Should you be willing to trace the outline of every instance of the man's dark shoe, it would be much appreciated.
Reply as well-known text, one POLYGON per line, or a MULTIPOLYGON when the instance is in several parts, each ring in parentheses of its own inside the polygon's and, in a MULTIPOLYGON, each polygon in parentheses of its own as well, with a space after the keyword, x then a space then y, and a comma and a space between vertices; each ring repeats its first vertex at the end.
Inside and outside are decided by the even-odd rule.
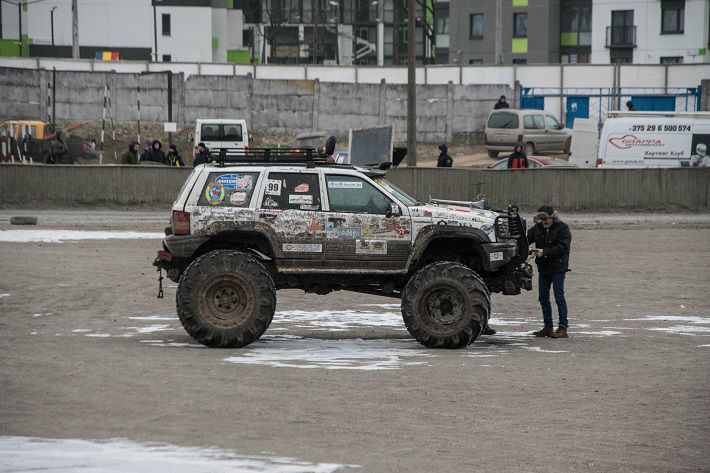
POLYGON ((567 331, 567 327, 561 326, 559 326, 557 330, 552 334, 550 336, 553 338, 568 338, 567 331))
POLYGON ((483 328, 483 329, 481 333, 483 335, 493 335, 497 333, 496 330, 487 325, 483 328))
POLYGON ((553 327, 551 326, 547 326, 547 324, 544 328, 538 331, 532 333, 537 337, 548 337, 553 336, 553 327))

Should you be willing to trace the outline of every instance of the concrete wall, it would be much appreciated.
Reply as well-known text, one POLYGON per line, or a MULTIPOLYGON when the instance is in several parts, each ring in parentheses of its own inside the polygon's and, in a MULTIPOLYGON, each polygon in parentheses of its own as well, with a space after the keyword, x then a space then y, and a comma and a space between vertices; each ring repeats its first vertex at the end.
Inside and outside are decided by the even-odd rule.
MULTIPOLYGON (((392 181, 423 201, 430 197, 458 200, 476 200, 478 194, 484 194, 496 208, 505 208, 510 202, 528 210, 547 203, 566 211, 675 211, 710 212, 710 168, 690 169, 603 170, 593 169, 546 169, 519 171, 504 171, 422 168, 402 168, 393 170, 387 175, 392 181)), ((169 208, 191 170, 158 166, 72 166, 14 165, 0 165, 0 208, 58 208, 78 206, 147 206, 155 208, 169 208)))
MULTIPOLYGON (((349 129, 388 124, 394 125, 396 142, 406 140, 407 91, 405 85, 324 82, 303 79, 283 80, 259 79, 236 75, 214 76, 191 75, 185 81, 183 73, 173 75, 173 120, 183 125, 194 123, 197 118, 245 118, 252 133, 270 132, 296 134, 314 130, 323 130, 345 138, 349 129)), ((102 120, 104 88, 107 84, 112 92, 112 109, 114 122, 134 122, 138 119, 137 100, 140 85, 141 120, 147 122, 168 122, 167 73, 149 73, 78 72, 56 71, 56 121, 102 120)), ((450 141, 476 141, 482 134, 487 116, 495 100, 502 94, 512 96, 512 90, 505 85, 445 85, 417 85, 418 140, 425 142, 450 141)), ((43 70, 0 68, 0 88, 9 94, 0 95, 0 118, 45 118, 48 114, 46 99, 52 72, 43 70)))

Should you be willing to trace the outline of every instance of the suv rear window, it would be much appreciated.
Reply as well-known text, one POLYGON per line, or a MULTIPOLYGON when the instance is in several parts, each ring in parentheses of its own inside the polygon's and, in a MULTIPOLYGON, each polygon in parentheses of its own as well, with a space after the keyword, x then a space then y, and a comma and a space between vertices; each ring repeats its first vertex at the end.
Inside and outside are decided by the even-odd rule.
POLYGON ((487 126, 490 128, 507 129, 515 129, 519 127, 519 122, 518 115, 513 113, 501 112, 503 113, 493 113, 489 118, 487 126))
POLYGON ((259 174, 258 172, 211 172, 198 201, 198 205, 203 206, 238 207, 247 207, 250 202, 259 174))

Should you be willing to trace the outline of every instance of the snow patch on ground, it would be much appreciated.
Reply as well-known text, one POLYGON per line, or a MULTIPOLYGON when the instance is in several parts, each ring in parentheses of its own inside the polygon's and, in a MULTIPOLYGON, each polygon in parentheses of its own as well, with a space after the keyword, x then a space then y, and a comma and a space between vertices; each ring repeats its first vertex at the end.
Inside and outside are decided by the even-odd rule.
POLYGON ((676 316, 665 315, 661 316, 646 316, 642 318, 628 319, 623 320, 630 321, 670 321, 675 322, 677 321, 690 323, 695 324, 710 324, 710 317, 692 316, 676 316))
POLYGON ((389 327, 400 330, 406 330, 400 313, 388 312, 379 312, 348 310, 317 311, 290 310, 292 311, 277 311, 271 324, 289 324, 297 328, 304 328, 319 329, 334 332, 345 331, 352 328, 365 326, 378 327, 389 327))
POLYGON ((280 473, 332 473, 342 468, 357 466, 326 463, 314 463, 283 457, 237 455, 229 451, 213 448, 199 448, 160 444, 140 444, 125 440, 94 441, 1 436, 0 441, 0 471, 9 472, 41 471, 50 473, 77 472, 97 472, 130 473, 141 471, 157 473, 253 473, 261 472, 280 473))
POLYGON ((430 358, 438 356, 412 340, 351 340, 283 339, 266 335, 235 355, 223 360, 232 363, 262 365, 284 368, 360 370, 364 371, 385 370, 395 370, 407 366, 429 364, 425 361, 408 361, 404 359, 416 357, 430 358))
POLYGON ((614 330, 603 330, 599 331, 571 331, 568 333, 572 336, 576 334, 584 335, 599 336, 599 337, 608 336, 620 335, 622 332, 614 330))
POLYGON ((675 326, 667 327, 651 328, 646 330, 686 335, 706 334, 710 334, 710 327, 678 325, 677 325, 675 326))
POLYGON ((151 315, 153 316, 132 316, 126 317, 127 319, 134 320, 149 320, 154 321, 152 320, 169 321, 174 321, 178 320, 177 316, 176 316, 151 315))
POLYGON ((164 238, 164 234, 155 232, 138 232, 128 231, 124 232, 112 231, 55 230, 0 230, 0 242, 30 242, 61 243, 67 241, 92 240, 123 239, 160 239, 164 238))
POLYGON ((0 298, 8 297, 11 295, 7 293, 2 293, 1 295, 0 293, 0 298))

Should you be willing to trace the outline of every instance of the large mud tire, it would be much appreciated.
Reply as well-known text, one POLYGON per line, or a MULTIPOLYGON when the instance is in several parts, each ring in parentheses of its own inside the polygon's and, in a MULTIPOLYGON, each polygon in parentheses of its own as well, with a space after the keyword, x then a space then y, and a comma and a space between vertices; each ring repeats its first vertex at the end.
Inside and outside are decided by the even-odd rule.
POLYGON ((424 346, 440 348, 458 348, 465 347, 474 341, 480 334, 490 315, 490 294, 481 278, 469 268, 461 264, 449 262, 437 262, 426 266, 417 272, 406 285, 402 295, 402 312, 405 325, 412 336, 424 346))
POLYGON ((268 272, 261 263, 251 256, 242 252, 230 250, 216 250, 199 257, 187 267, 179 283, 176 299, 178 316, 184 328, 193 339, 209 347, 243 347, 258 339, 266 330, 270 324, 274 314, 276 302, 276 294, 273 282, 268 272))

